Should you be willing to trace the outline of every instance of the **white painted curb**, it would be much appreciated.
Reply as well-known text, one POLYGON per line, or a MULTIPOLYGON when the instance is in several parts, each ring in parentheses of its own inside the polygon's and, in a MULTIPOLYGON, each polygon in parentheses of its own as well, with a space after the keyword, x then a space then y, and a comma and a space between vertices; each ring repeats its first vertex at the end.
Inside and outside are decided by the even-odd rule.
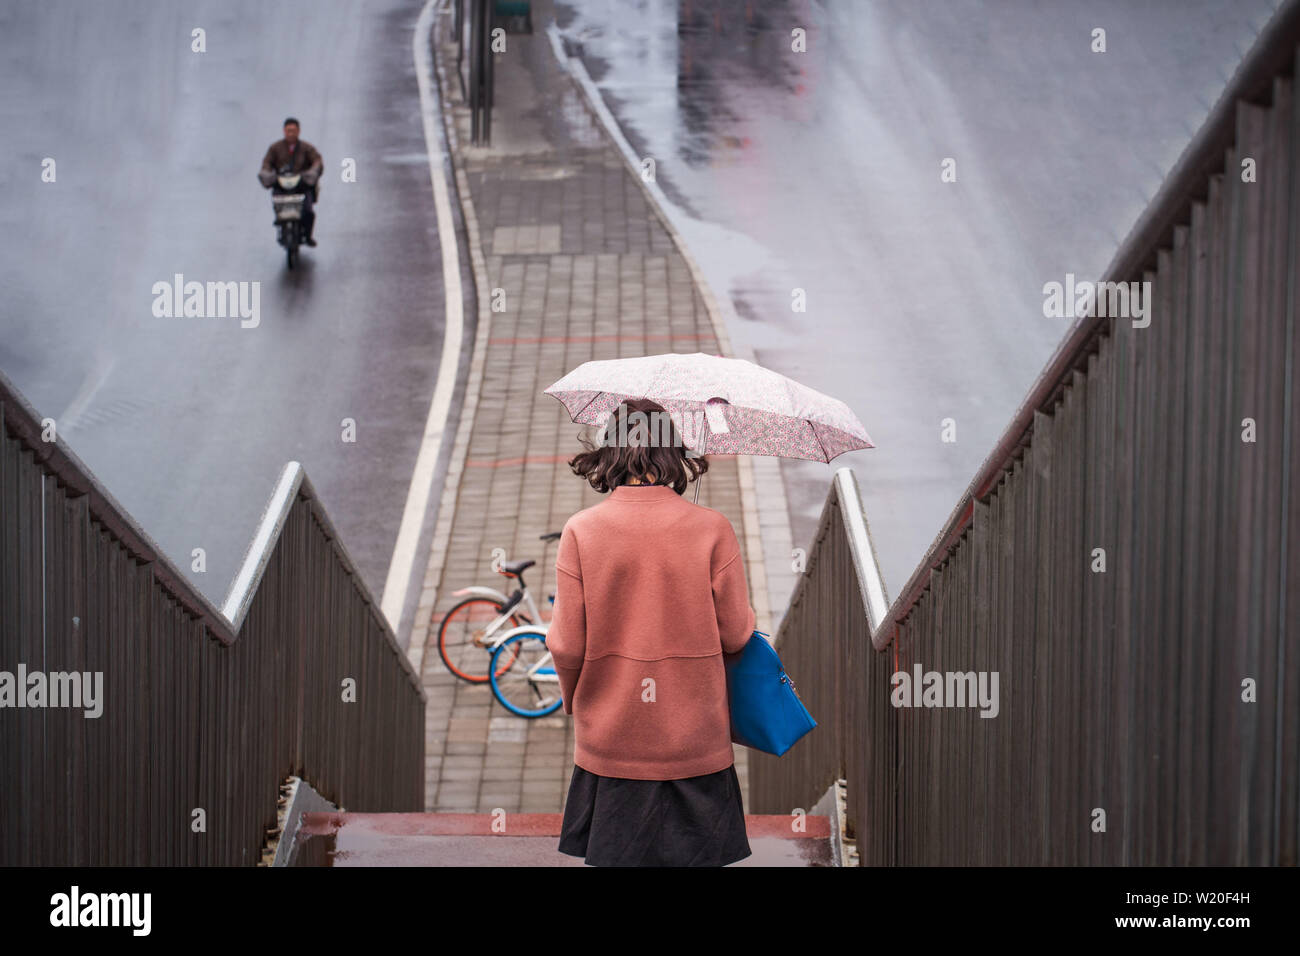
POLYGON ((419 90, 423 128, 436 212, 444 290, 445 329, 437 379, 381 600, 381 609, 396 634, 399 630, 421 531, 427 510, 455 386, 464 332, 463 299, 457 243, 443 164, 446 157, 439 148, 434 125, 436 121, 430 81, 432 62, 429 41, 437 0, 427 0, 418 18, 413 37, 413 52, 419 90))

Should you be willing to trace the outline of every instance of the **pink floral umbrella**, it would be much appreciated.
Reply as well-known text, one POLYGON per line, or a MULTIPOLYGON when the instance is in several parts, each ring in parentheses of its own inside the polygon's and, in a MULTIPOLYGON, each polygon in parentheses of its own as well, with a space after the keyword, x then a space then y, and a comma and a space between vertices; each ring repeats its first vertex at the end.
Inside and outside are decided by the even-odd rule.
POLYGON ((672 353, 584 363, 544 390, 562 402, 575 423, 602 426, 611 412, 626 398, 649 398, 665 408, 685 445, 697 453, 764 455, 827 462, 848 451, 874 446, 860 421, 844 403, 751 362, 697 352, 689 354, 672 353))

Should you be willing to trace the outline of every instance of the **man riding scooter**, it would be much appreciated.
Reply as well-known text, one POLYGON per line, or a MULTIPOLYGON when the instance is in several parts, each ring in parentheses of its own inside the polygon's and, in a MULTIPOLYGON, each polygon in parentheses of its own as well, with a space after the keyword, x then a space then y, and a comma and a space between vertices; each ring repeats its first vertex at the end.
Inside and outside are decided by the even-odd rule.
POLYGON ((319 177, 323 167, 323 161, 318 151, 309 143, 299 138, 299 122, 295 117, 289 117, 283 122, 284 138, 272 144, 265 154, 259 174, 259 181, 269 189, 275 184, 276 175, 280 173, 300 173, 304 175, 298 190, 305 194, 302 216, 302 226, 305 237, 303 241, 309 246, 317 246, 312 234, 315 216, 313 202, 318 199, 319 177))

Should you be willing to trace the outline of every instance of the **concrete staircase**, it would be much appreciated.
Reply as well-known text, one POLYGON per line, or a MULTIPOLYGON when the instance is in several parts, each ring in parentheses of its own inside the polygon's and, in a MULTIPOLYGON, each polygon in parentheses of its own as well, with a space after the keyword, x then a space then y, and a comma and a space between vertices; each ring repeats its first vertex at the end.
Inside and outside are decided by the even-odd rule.
MULTIPOLYGON (((585 866, 584 860, 559 853, 556 847, 563 817, 557 813, 514 813, 498 816, 480 813, 384 813, 310 812, 301 814, 301 824, 296 828, 288 866, 585 866)), ((745 815, 752 855, 733 866, 834 867, 831 820, 825 815, 805 815, 801 832, 793 832, 791 815, 745 815)))

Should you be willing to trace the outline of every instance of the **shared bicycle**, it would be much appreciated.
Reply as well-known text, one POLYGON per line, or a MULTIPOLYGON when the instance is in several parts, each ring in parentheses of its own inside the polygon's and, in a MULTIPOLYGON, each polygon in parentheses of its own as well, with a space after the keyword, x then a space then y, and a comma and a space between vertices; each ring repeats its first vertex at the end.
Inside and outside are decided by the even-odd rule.
MULTIPOLYGON (((460 589, 453 594, 462 599, 445 614, 438 630, 438 650, 445 665, 456 677, 470 683, 488 683, 496 699, 508 710, 520 717, 535 718, 553 714, 562 704, 557 673, 544 643, 549 622, 544 621, 524 580, 524 572, 537 563, 531 559, 501 563, 497 572, 518 582, 518 587, 508 596, 493 587, 476 586, 460 589)), ((544 543, 560 539, 560 531, 539 536, 544 543)), ((554 594, 547 598, 553 604, 554 594)))

